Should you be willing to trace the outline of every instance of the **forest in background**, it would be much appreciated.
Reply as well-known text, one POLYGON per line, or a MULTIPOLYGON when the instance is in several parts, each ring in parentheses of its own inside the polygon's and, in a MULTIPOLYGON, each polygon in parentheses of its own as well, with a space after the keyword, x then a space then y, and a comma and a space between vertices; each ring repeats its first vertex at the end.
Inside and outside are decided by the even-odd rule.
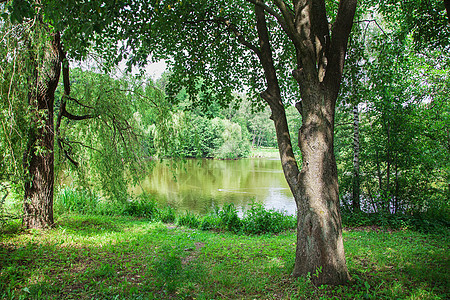
MULTIPOLYGON (((360 76, 358 94, 354 95, 345 85, 336 113, 337 117, 335 149, 338 165, 341 200, 344 211, 382 212, 386 207, 389 214, 402 213, 414 214, 427 213, 437 219, 449 221, 449 138, 448 131, 450 107, 447 94, 449 86, 448 68, 436 69, 442 58, 438 51, 430 57, 415 53, 411 48, 402 69, 391 70, 392 58, 386 57, 385 61, 368 63, 355 75, 353 66, 346 69, 348 76, 360 76), (357 144, 359 155, 359 168, 358 172, 361 204, 359 208, 354 205, 352 199, 355 186, 355 148, 357 144), (381 71, 395 72, 394 77, 386 77, 389 85, 378 85, 381 71)), ((141 159, 162 158, 201 158, 236 159, 250 156, 251 149, 262 147, 276 148, 276 138, 269 110, 255 109, 244 95, 235 94, 235 102, 226 107, 215 102, 203 107, 193 107, 188 95, 184 89, 176 97, 176 105, 170 105, 164 91, 168 74, 164 74, 154 82, 148 78, 128 76, 119 79, 91 71, 72 69, 72 96, 76 99, 84 99, 84 107, 72 113, 86 114, 86 107, 94 107, 99 111, 112 98, 101 99, 101 95, 114 93, 114 99, 129 99, 121 106, 116 108, 108 107, 106 114, 122 116, 123 120, 132 124, 141 159), (158 125, 163 117, 165 126, 158 125)), ((84 163, 84 168, 74 168, 72 163, 59 148, 56 157, 58 174, 70 173, 85 188, 101 191, 101 186, 116 186, 117 176, 121 178, 126 167, 122 164, 126 156, 115 157, 116 161, 110 161, 114 156, 103 152, 116 148, 114 134, 103 126, 100 118, 95 122, 74 122, 69 120, 63 129, 64 143, 70 144, 71 159, 84 163), (102 171, 112 163, 122 167, 108 179, 102 171)), ((287 105, 287 115, 291 132, 297 132, 302 122, 296 117, 294 105, 287 105)), ((110 201, 123 201, 129 198, 120 186, 109 195, 110 201)), ((56 92, 56 99, 60 99, 63 85, 62 80, 56 92)), ((301 155, 294 134, 294 152, 301 155)), ((205 95, 199 94, 200 102, 209 103, 205 95)), ((389 54, 397 59, 398 53, 389 54)))
MULTIPOLYGON (((338 166, 341 201, 344 209, 351 211, 402 213, 414 214, 427 212, 437 219, 449 221, 450 140, 449 125, 450 104, 448 100, 449 86, 448 58, 439 51, 433 51, 427 55, 416 52, 414 45, 407 39, 399 50, 397 45, 392 50, 374 38, 371 44, 364 44, 373 51, 350 48, 349 61, 356 60, 357 69, 352 63, 347 65, 344 83, 336 112, 335 151, 338 166), (353 202, 354 191, 359 188, 359 197, 363 205, 353 202), (359 163, 355 167, 355 154, 359 163), (382 56, 375 57, 382 50, 382 56)), ((72 71, 74 98, 94 99, 105 91, 111 89, 111 81, 124 86, 115 92, 124 94, 119 97, 131 97, 128 118, 133 120, 141 133, 140 142, 143 157, 236 159, 249 156, 251 148, 266 147, 276 147, 276 138, 269 110, 255 108, 243 94, 235 94, 234 102, 226 106, 205 98, 208 93, 196 95, 198 101, 209 105, 195 106, 184 89, 173 100, 168 100, 165 90, 168 73, 154 82, 144 78, 125 77, 121 79, 104 79, 106 75, 77 69, 72 71), (164 114, 164 127, 159 121, 164 114)), ((94 128, 88 129, 85 124, 70 123, 65 133, 68 140, 78 140, 85 146, 76 151, 80 161, 91 161, 88 165, 94 165, 97 159, 93 150, 97 140, 85 133, 97 134, 98 130, 94 128)), ((286 110, 291 133, 297 132, 302 124, 293 105, 287 104, 286 110)), ((294 133, 292 137, 295 153, 300 156, 297 138, 294 133)), ((356 35, 352 40, 356 47, 362 47, 356 35)), ((60 154, 60 161, 70 163, 60 154)), ((85 105, 96 105, 86 101, 85 105)))

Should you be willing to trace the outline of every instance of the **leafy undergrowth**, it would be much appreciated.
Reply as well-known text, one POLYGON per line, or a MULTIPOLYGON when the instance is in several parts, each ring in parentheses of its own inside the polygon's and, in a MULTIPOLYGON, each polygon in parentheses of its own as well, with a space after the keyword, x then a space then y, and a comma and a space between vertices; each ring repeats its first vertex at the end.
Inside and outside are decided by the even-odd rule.
POLYGON ((86 216, 73 215, 60 217, 54 229, 47 231, 13 231, 10 227, 8 233, 0 236, 0 297, 4 299, 253 299, 449 299, 449 235, 430 235, 410 231, 356 230, 344 232, 347 260, 352 279, 348 285, 335 287, 329 286, 314 287, 306 278, 295 279, 289 276, 293 268, 295 248, 295 233, 289 232, 276 235, 266 235, 252 236, 210 232, 124 217, 86 216))

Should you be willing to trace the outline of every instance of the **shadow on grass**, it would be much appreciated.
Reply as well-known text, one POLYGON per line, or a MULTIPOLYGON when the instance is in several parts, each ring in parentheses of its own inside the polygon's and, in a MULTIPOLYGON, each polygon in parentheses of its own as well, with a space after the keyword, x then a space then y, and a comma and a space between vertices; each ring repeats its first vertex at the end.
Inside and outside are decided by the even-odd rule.
POLYGON ((56 229, 60 228, 71 231, 76 232, 77 235, 92 235, 109 232, 114 233, 122 232, 125 221, 121 218, 118 217, 114 219, 110 217, 106 218, 99 216, 64 216, 55 223, 54 228, 56 229))
POLYGON ((401 272, 402 272, 413 278, 417 288, 418 287, 427 286, 439 293, 447 294, 450 299, 450 256, 447 248, 447 252, 441 253, 434 253, 430 252, 423 256, 411 257, 412 264, 407 264, 401 272))
POLYGON ((31 232, 0 240, 0 298, 63 299, 92 299, 173 299, 177 298, 218 299, 226 298, 323 299, 402 299, 410 297, 421 299, 447 299, 449 262, 447 252, 448 242, 435 236, 395 233, 390 234, 366 233, 346 233, 350 271, 354 279, 349 285, 338 287, 314 287, 306 280, 295 280, 289 277, 293 265, 295 234, 283 236, 257 236, 253 237, 188 230, 126 218, 75 216, 68 216, 60 219, 57 229, 35 235, 31 232), (386 258, 391 253, 392 259, 386 258))
POLYGON ((188 294, 197 285, 195 281, 207 277, 197 268, 180 263, 185 256, 192 255, 192 251, 186 250, 195 248, 194 242, 187 237, 187 232, 145 227, 135 231, 134 225, 139 227, 145 223, 133 221, 128 217, 129 226, 127 228, 123 219, 88 217, 71 216, 60 219, 56 229, 37 233, 27 232, 17 236, 18 240, 14 243, 6 239, 0 242, 0 299, 14 299, 18 298, 29 299, 73 299, 77 298, 86 299, 96 298, 103 299, 133 299, 145 293, 145 299, 179 298, 180 293, 188 294), (83 242, 84 237, 89 237, 90 242, 83 242), (70 239, 76 234, 77 240, 70 239), (181 288, 186 285, 191 288, 181 288))
POLYGON ((347 237, 346 247, 350 268, 349 270, 353 279, 349 287, 354 291, 359 291, 359 296, 369 299, 403 299, 407 297, 414 299, 448 299, 450 287, 450 262, 448 253, 449 243, 448 238, 444 235, 428 235, 412 232, 355 232, 347 237))

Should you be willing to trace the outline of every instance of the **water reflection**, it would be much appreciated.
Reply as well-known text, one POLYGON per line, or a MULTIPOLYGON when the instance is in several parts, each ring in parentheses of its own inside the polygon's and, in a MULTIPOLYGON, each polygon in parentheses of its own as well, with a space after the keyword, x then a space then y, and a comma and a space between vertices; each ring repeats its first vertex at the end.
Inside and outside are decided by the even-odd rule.
POLYGON ((189 210, 199 213, 204 213, 217 206, 221 206, 226 203, 233 203, 240 208, 248 206, 253 200, 262 203, 267 207, 287 211, 288 214, 294 214, 296 209, 293 197, 285 180, 279 160, 271 159, 255 158, 251 159, 231 160, 224 161, 220 160, 198 159, 189 160, 179 166, 175 169, 170 167, 168 162, 156 163, 152 173, 143 180, 140 186, 133 187, 132 191, 137 194, 143 191, 156 195, 160 205, 171 205, 182 211, 189 210))

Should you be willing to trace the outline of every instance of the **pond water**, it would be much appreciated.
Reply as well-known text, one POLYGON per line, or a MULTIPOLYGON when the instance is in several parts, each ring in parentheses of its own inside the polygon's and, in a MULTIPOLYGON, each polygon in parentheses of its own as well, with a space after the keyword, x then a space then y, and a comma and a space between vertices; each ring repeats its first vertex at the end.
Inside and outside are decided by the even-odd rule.
POLYGON ((143 179, 140 186, 133 187, 131 192, 138 194, 144 191, 155 196, 161 206, 170 205, 181 211, 187 210, 199 213, 206 213, 216 207, 221 207, 227 203, 232 203, 241 210, 247 207, 254 201, 261 203, 266 207, 284 211, 291 215, 295 214, 296 208, 292 194, 285 180, 279 159, 255 158, 250 159, 230 160, 190 159, 174 168, 169 166, 170 162, 166 161, 156 163, 151 174, 143 179))

